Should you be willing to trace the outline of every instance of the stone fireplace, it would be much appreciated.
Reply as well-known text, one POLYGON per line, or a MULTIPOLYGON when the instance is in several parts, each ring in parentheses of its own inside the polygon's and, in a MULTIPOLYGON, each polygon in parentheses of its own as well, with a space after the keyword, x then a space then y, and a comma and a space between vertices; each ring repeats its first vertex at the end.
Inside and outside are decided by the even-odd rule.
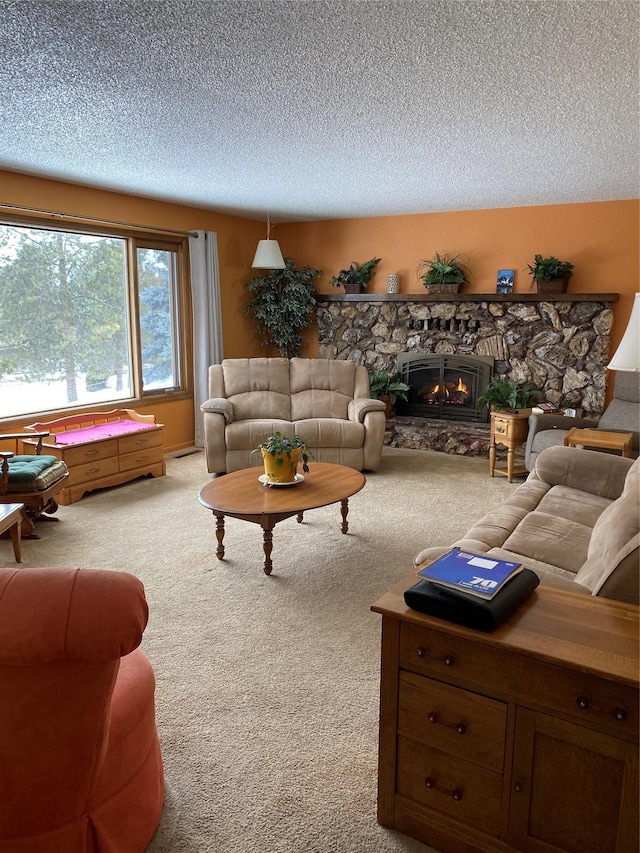
MULTIPOLYGON (((413 394, 413 409, 396 408, 396 416, 388 425, 387 444, 473 455, 487 455, 489 436, 486 408, 480 417, 475 406, 464 406, 464 389, 446 388, 455 392, 457 402, 446 403, 423 385, 437 368, 424 365, 424 357, 450 358, 454 375, 456 360, 471 359, 465 369, 474 361, 489 366, 489 375, 478 375, 476 393, 483 391, 492 373, 522 382, 533 382, 547 399, 562 409, 572 408, 585 417, 599 418, 604 408, 613 302, 617 301, 618 294, 442 294, 363 294, 355 295, 320 295, 317 310, 319 358, 349 359, 372 370, 415 371, 418 388, 413 394)), ((459 377, 443 373, 444 384, 451 386, 459 377)))

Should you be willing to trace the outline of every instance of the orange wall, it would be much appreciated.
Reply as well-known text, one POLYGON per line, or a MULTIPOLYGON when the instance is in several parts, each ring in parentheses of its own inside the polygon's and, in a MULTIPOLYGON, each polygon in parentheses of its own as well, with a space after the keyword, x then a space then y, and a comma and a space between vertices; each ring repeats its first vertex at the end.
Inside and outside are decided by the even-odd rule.
MULTIPOLYGON (((284 255, 291 255, 298 265, 308 264, 323 269, 320 291, 338 293, 326 284, 331 276, 354 260, 363 261, 374 256, 383 258, 369 290, 385 293, 387 273, 401 274, 401 292, 425 292, 415 270, 420 260, 437 252, 466 253, 474 274, 468 292, 494 292, 497 268, 515 268, 515 292, 529 292, 531 279, 525 267, 536 252, 555 255, 576 265, 569 287, 572 292, 619 292, 621 300, 615 304, 611 351, 618 344, 630 314, 634 294, 639 288, 639 201, 611 202, 278 224, 271 236, 279 241, 284 255)), ((231 358, 271 354, 262 347, 252 318, 241 314, 248 297, 243 285, 253 274, 250 266, 257 242, 265 237, 265 223, 198 208, 102 190, 0 170, 0 202, 108 220, 183 231, 210 230, 218 233, 224 354, 231 358)), ((156 403, 149 408, 165 426, 166 446, 170 451, 193 443, 194 421, 192 400, 156 403)), ((315 329, 309 329, 306 356, 318 353, 315 329)))
MULTIPOLYGON (((369 292, 385 292, 387 275, 399 272, 401 293, 425 293, 417 274, 418 263, 438 251, 466 255, 473 274, 472 281, 461 292, 494 293, 498 268, 515 268, 514 293, 530 292, 532 280, 525 264, 533 262, 534 254, 553 255, 576 265, 568 291, 582 293, 611 292, 621 294, 614 306, 614 325, 611 336, 612 352, 619 342, 631 312, 634 293, 639 290, 640 256, 640 201, 625 201, 500 209, 281 224, 274 233, 284 254, 293 256, 298 265, 306 264, 324 270, 319 285, 322 292, 341 293, 342 289, 328 287, 328 279, 354 260, 362 262, 374 256, 382 259, 369 286, 369 292)), ((309 356, 318 353, 316 340, 307 348, 309 356)))

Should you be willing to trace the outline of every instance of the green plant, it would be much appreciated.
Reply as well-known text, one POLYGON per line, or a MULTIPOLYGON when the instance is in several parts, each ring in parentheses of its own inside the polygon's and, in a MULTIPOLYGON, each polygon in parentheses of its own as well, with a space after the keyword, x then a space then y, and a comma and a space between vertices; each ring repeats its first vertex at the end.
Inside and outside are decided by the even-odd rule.
MULTIPOLYGON (((299 435, 285 436, 278 431, 272 434, 255 448, 253 452, 260 451, 264 451, 275 457, 280 456, 286 456, 291 463, 291 452, 298 449, 301 450, 300 457, 303 463, 302 468, 305 473, 309 472, 308 461, 312 454, 305 441, 299 435)), ((282 457, 275 460, 276 467, 282 466, 283 462, 282 457)))
POLYGON ((530 403, 542 396, 542 392, 529 382, 521 383, 515 380, 510 380, 502 376, 493 376, 484 391, 478 398, 477 404, 479 408, 487 407, 491 410, 495 410, 507 408, 516 409, 528 407, 530 403))
POLYGON ((358 285, 365 289, 375 273, 376 268, 381 259, 379 258, 373 258, 361 264, 357 262, 353 261, 348 269, 340 270, 338 274, 330 279, 329 285, 336 287, 347 285, 358 285))
POLYGON ((436 252, 433 258, 424 260, 419 264, 418 273, 425 287, 434 284, 462 284, 467 282, 470 272, 468 265, 463 261, 461 255, 452 256, 446 253, 442 255, 436 252))
POLYGON ((317 301, 317 289, 314 281, 322 271, 306 266, 297 269, 292 258, 286 257, 284 269, 273 269, 264 274, 251 279, 245 286, 252 295, 250 302, 242 309, 245 314, 252 312, 256 317, 259 330, 264 336, 263 345, 275 347, 279 355, 289 358, 300 355, 305 339, 299 332, 310 325, 317 301))
POLYGON ((557 278, 562 279, 569 279, 573 274, 574 265, 567 261, 561 261, 554 257, 543 258, 539 253, 534 256, 534 265, 527 264, 528 270, 535 280, 544 280, 557 278))
POLYGON ((389 403, 392 408, 395 404, 397 399, 407 401, 407 393, 410 389, 409 385, 401 381, 399 373, 390 373, 383 370, 371 371, 369 377, 370 393, 373 398, 389 397, 389 403))

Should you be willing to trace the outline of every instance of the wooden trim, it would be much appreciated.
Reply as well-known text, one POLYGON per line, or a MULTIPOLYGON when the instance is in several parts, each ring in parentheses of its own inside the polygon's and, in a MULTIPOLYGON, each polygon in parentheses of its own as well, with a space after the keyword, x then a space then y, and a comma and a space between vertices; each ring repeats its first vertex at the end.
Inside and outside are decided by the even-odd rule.
POLYGON ((539 302, 617 302, 620 294, 614 293, 570 293, 554 294, 520 293, 505 294, 487 293, 452 294, 442 293, 438 294, 416 293, 392 294, 385 293, 333 294, 320 293, 316 297, 318 303, 335 302, 420 302, 439 303, 454 302, 458 303, 471 302, 500 302, 504 303, 539 302))

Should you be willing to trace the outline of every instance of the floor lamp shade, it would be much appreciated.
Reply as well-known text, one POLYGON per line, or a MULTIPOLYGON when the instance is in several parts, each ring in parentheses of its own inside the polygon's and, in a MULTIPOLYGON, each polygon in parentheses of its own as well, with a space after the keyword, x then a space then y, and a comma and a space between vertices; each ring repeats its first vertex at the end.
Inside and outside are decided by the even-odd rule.
POLYGON ((259 241, 252 265, 253 268, 272 269, 285 269, 285 263, 277 240, 264 239, 259 241))
POLYGON ((640 293, 636 293, 630 318, 621 342, 607 368, 616 371, 632 371, 636 372, 640 371, 640 293))

